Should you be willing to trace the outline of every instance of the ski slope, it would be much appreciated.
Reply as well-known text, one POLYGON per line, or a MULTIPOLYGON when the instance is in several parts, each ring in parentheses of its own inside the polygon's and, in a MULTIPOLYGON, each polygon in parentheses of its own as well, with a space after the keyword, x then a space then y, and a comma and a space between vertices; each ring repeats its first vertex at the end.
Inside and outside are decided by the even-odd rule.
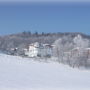
POLYGON ((0 90, 90 90, 90 71, 88 70, 80 70, 71 68, 65 65, 60 64, 55 62, 45 63, 43 62, 33 61, 33 59, 23 58, 16 56, 12 56, 1 54, 0 55, 0 90))

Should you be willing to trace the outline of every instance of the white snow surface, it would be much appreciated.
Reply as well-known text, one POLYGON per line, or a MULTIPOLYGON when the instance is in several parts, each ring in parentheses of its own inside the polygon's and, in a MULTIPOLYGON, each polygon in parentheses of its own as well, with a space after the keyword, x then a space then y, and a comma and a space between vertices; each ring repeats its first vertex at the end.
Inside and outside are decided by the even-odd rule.
POLYGON ((83 70, 70 68, 69 66, 61 64, 54 62, 47 63, 43 62, 34 61, 33 59, 28 58, 24 58, 16 56, 12 56, 8 55, 0 54, 0 90, 90 90, 90 71, 88 70, 83 70))

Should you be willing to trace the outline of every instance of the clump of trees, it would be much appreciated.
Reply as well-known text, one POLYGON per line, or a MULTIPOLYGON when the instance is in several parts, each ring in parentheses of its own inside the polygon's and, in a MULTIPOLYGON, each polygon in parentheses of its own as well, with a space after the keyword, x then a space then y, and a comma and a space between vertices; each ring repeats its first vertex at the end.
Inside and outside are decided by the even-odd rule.
POLYGON ((57 61, 63 63, 68 64, 73 67, 78 67, 83 66, 88 67, 89 66, 90 68, 90 63, 88 62, 90 59, 89 54, 90 54, 87 49, 88 48, 90 47, 90 40, 86 38, 84 38, 79 34, 73 38, 70 36, 65 36, 57 40, 56 40, 54 44, 55 44, 54 51, 55 54, 53 54, 57 57, 58 57, 57 61))

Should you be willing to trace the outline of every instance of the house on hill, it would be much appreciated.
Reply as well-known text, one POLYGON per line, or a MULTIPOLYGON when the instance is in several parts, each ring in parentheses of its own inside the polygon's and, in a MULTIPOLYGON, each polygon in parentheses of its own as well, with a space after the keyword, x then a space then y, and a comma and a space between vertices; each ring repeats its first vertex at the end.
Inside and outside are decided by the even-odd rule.
POLYGON ((25 55, 29 57, 51 57, 52 55, 53 49, 52 51, 53 47, 53 46, 48 44, 44 44, 36 42, 37 43, 33 43, 29 45, 27 49, 25 49, 25 55))

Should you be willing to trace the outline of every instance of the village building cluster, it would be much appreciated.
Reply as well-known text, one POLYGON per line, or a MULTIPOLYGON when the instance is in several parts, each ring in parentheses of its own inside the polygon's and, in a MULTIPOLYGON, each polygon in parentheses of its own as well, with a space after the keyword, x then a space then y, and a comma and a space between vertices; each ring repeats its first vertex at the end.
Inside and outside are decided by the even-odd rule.
POLYGON ((29 57, 51 57, 53 54, 53 45, 48 44, 44 44, 36 42, 31 44, 30 44, 26 50, 25 48, 25 55, 29 57))
MULTIPOLYGON (((54 49, 55 45, 45 44, 37 42, 30 44, 29 44, 24 50, 23 54, 28 57, 48 57, 49 58, 53 56, 54 57, 55 57, 54 52, 55 54, 54 49)), ((75 47, 77 48, 74 48, 71 50, 67 52, 62 52, 64 53, 63 56, 64 58, 69 59, 73 57, 83 56, 82 55, 85 57, 90 58, 90 48, 85 48, 81 50, 80 47, 75 47)), ((17 54, 18 48, 11 48, 11 54, 14 55, 15 55, 16 52, 17 54)))

